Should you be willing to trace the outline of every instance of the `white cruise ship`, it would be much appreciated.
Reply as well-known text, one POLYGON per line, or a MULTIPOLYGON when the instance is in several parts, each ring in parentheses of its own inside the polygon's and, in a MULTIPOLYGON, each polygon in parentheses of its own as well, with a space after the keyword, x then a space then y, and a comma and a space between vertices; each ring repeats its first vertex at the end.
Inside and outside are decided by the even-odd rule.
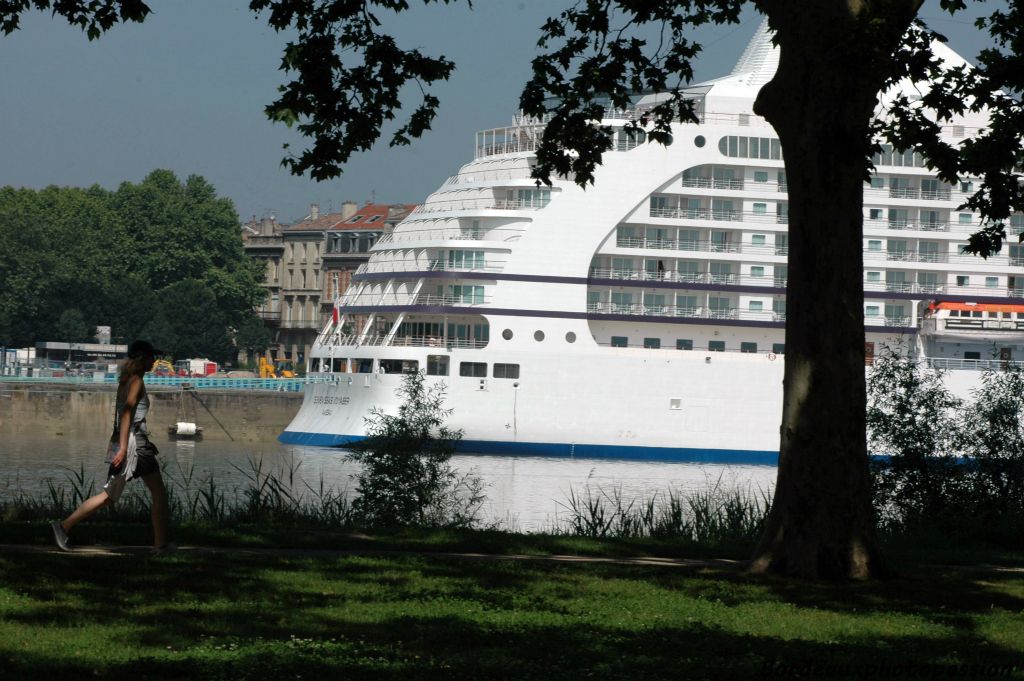
MULTIPOLYGON (((787 217, 786 180, 779 141, 770 125, 751 110, 758 88, 773 76, 779 56, 762 25, 729 76, 691 86, 701 123, 677 125, 669 148, 629 137, 622 126, 657 99, 640 95, 629 110, 607 110, 603 124, 613 128, 616 144, 597 171, 595 186, 585 190, 566 179, 540 189, 529 176, 543 121, 515 120, 512 126, 477 133, 475 156, 374 247, 313 348, 308 368, 327 380, 307 386, 303 407, 281 437, 282 442, 339 447, 362 436, 371 406, 394 412, 403 372, 425 369, 429 381, 445 382, 451 425, 465 430, 462 449, 473 452, 644 458, 774 464, 779 446, 786 309, 787 217)), ((987 261, 960 253, 968 236, 979 227, 978 215, 956 209, 975 190, 970 180, 950 187, 928 172, 918 154, 884 151, 876 161, 877 172, 864 189, 864 310, 868 356, 883 343, 894 343, 948 369, 955 392, 965 394, 988 361, 1016 359, 1024 350, 1024 248, 1015 243, 987 261)), ((981 117, 957 121, 942 130, 952 141, 968 138, 986 123, 981 117)), ((964 61, 941 44, 935 49, 949 62, 964 61)), ((1024 225, 1015 215, 1010 232, 1019 233, 1024 225)))

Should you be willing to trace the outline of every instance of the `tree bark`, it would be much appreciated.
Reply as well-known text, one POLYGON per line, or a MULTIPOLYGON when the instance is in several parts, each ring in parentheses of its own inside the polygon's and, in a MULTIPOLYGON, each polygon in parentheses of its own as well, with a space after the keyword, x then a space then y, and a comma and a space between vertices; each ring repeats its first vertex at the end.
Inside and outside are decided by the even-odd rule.
POLYGON ((778 475, 773 505, 750 569, 810 579, 862 579, 880 576, 882 569, 876 536, 866 449, 862 231, 863 187, 870 142, 870 126, 879 93, 891 68, 891 55, 920 5, 909 0, 876 3, 851 1, 762 3, 779 40, 780 64, 774 79, 764 86, 755 103, 755 111, 773 124, 781 139, 789 191, 789 256, 784 391, 778 475))

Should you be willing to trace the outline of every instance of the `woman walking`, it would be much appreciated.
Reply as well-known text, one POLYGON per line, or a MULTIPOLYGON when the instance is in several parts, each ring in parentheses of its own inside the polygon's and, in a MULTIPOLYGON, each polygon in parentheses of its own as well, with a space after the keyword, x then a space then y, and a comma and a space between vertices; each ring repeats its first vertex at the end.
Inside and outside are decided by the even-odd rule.
POLYGON ((153 366, 157 352, 151 344, 138 339, 129 346, 127 359, 121 369, 116 397, 113 430, 108 449, 108 479, 101 492, 86 500, 63 521, 52 521, 52 528, 56 544, 62 551, 70 551, 68 536, 75 525, 91 516, 102 508, 116 503, 129 480, 141 477, 152 495, 152 517, 154 540, 154 551, 163 552, 173 548, 167 541, 168 508, 166 491, 157 459, 158 449, 149 441, 146 417, 151 404, 142 378, 153 366))

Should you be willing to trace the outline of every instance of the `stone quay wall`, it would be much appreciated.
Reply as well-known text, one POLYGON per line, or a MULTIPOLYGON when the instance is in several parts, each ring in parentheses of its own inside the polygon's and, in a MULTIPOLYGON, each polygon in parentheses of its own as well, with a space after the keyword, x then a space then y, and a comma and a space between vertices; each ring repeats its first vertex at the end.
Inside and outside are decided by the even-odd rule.
MULTIPOLYGON (((204 440, 229 440, 225 430, 237 441, 248 442, 274 441, 297 413, 302 402, 302 394, 293 392, 226 390, 196 390, 196 394, 209 408, 209 412, 195 399, 176 388, 155 386, 147 388, 151 401, 151 410, 146 422, 154 438, 164 439, 169 426, 177 423, 180 405, 184 399, 188 421, 194 415, 204 440)), ((9 434, 50 432, 67 436, 77 433, 92 434, 111 431, 116 391, 115 385, 81 385, 6 383, 0 386, 0 436, 9 434)))

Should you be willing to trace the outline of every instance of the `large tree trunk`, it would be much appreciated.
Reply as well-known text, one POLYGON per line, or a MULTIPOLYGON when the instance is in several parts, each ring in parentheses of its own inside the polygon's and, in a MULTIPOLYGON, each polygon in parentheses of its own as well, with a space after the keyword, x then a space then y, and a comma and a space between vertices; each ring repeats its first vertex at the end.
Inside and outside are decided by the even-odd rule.
POLYGON ((778 475, 773 506, 750 569, 813 579, 861 579, 876 576, 882 571, 876 537, 866 449, 862 237, 863 186, 873 112, 890 66, 890 56, 917 9, 916 2, 863 3, 820 0, 814 3, 764 3, 780 45, 780 62, 776 77, 761 90, 754 109, 772 123, 781 139, 789 189, 789 256, 783 414, 778 475))

